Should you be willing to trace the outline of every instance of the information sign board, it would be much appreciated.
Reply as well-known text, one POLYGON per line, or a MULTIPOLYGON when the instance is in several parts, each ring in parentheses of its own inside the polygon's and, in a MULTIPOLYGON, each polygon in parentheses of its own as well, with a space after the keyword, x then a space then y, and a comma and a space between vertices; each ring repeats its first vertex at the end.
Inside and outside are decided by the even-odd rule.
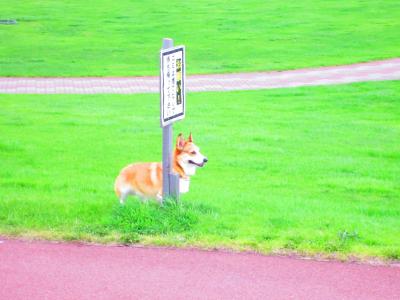
POLYGON ((179 46, 174 48, 162 49, 160 53, 161 68, 160 81, 160 89, 161 93, 160 97, 161 125, 163 127, 185 117, 185 50, 184 46, 179 46))

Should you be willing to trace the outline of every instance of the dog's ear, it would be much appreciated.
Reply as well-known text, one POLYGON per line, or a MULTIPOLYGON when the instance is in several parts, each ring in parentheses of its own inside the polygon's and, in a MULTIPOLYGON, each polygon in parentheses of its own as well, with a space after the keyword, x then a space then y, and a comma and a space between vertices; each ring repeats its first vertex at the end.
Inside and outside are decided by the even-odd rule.
POLYGON ((183 150, 185 143, 185 141, 183 137, 182 133, 180 133, 177 138, 176 144, 176 148, 181 151, 183 150))
POLYGON ((192 134, 191 132, 188 138, 188 142, 193 142, 192 134))

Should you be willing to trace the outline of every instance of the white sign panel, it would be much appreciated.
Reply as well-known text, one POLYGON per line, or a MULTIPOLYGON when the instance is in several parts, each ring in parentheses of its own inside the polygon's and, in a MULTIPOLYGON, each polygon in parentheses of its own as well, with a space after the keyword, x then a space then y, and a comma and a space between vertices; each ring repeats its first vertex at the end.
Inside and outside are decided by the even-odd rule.
POLYGON ((184 45, 172 48, 161 50, 160 54, 161 66, 161 75, 160 81, 161 89, 161 126, 163 127, 185 117, 185 50, 184 45))

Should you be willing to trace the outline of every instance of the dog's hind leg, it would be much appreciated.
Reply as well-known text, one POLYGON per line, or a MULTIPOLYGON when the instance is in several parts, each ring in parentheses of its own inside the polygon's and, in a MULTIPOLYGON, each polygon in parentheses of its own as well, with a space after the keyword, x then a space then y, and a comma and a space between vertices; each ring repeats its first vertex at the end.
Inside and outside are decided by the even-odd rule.
POLYGON ((136 195, 135 191, 130 188, 129 186, 125 186, 120 189, 119 197, 119 201, 121 205, 124 205, 126 201, 126 198, 130 195, 136 195))
POLYGON ((120 204, 123 205, 125 204, 126 199, 129 194, 130 193, 121 193, 119 199, 120 204))

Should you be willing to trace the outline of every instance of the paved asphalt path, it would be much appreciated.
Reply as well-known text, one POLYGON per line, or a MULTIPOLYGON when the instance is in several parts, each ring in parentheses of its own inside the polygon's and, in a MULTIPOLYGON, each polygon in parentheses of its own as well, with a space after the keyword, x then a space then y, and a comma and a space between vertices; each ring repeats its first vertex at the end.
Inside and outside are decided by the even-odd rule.
MULTIPOLYGON (((400 80, 400 57, 386 60, 348 65, 302 69, 298 70, 248 73, 220 74, 198 75, 188 76, 186 81, 187 91, 191 92, 202 91, 225 91, 282 88, 291 87, 336 84, 369 81, 400 80)), ((73 78, 24 78, 0 77, 0 93, 13 94, 97 94, 101 93, 122 94, 147 93, 155 93, 159 91, 159 77, 95 77, 73 78)))
POLYGON ((387 267, 335 262, 325 262, 249 254, 194 250, 105 246, 42 242, 25 242, 13 240, 0 239, 0 299, 149 299, 364 299, 400 299, 400 267, 387 267))

